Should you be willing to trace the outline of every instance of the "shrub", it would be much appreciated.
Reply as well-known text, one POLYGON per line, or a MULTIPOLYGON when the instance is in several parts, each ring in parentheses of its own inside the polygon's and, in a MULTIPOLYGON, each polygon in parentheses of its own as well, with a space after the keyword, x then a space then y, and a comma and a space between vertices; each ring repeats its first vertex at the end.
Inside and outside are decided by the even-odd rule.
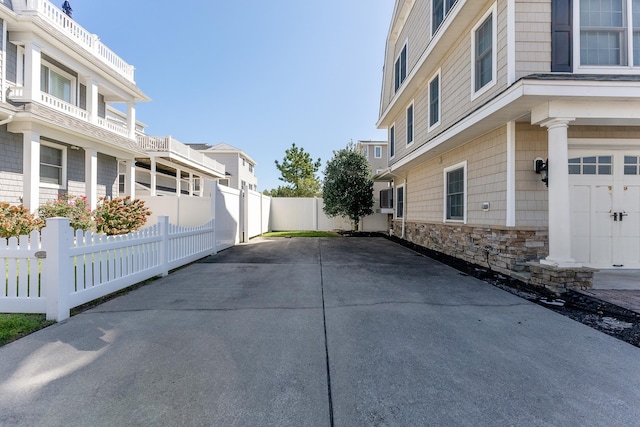
POLYGON ((40 218, 45 219, 55 217, 65 217, 70 219, 70 226, 75 230, 79 229, 86 230, 93 228, 94 223, 91 217, 91 212, 87 202, 86 196, 79 197, 77 196, 59 196, 58 200, 48 202, 44 205, 40 207, 38 211, 40 218))
POLYGON ((110 200, 104 198, 100 198, 99 205, 93 213, 97 231, 111 235, 125 234, 140 229, 146 222, 147 218, 151 213, 142 200, 136 199, 132 199, 128 196, 124 198, 117 198, 110 200))
POLYGON ((8 203, 2 202, 0 205, 0 237, 7 238, 14 236, 26 235, 35 230, 39 230, 45 225, 43 220, 39 219, 29 212, 29 210, 22 205, 17 206, 13 206, 8 203))

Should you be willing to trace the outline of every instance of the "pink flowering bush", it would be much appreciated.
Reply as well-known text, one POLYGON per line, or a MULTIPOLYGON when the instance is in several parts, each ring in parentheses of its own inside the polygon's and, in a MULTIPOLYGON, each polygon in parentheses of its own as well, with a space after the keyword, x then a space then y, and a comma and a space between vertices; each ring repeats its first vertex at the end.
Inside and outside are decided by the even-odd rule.
POLYGON ((65 196, 59 196, 57 200, 48 202, 39 208, 38 213, 40 218, 45 219, 55 217, 64 217, 69 218, 71 227, 75 230, 80 229, 85 230, 92 229, 94 226, 86 196, 77 196, 67 195, 65 196))
POLYGON ((112 200, 101 197, 98 206, 93 213, 97 231, 104 234, 113 235, 125 234, 139 229, 145 225, 148 216, 152 214, 144 204, 144 201, 137 199, 132 199, 128 196, 123 198, 116 198, 112 200))
POLYGON ((0 237, 7 238, 15 236, 26 235, 35 230, 40 230, 44 225, 44 221, 30 213, 29 210, 22 205, 17 206, 13 206, 8 203, 2 202, 0 204, 0 237))

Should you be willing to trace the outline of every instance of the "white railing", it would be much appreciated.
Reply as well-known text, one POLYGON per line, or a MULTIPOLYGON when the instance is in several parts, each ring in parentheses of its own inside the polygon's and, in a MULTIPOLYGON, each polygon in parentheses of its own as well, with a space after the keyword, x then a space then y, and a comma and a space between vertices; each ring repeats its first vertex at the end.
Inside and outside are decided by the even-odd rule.
POLYGON ((42 103, 51 107, 57 110, 73 116, 80 119, 84 120, 88 120, 88 115, 86 111, 78 107, 60 99, 45 92, 41 92, 41 99, 42 103))
POLYGON ((201 152, 193 149, 170 136, 164 137, 157 137, 139 134, 137 138, 138 145, 144 150, 150 152, 161 152, 174 154, 205 167, 220 174, 224 174, 225 169, 223 165, 207 156, 201 152))
POLYGON ((134 83, 134 67, 128 64, 105 45, 99 41, 98 36, 89 32, 70 18, 56 6, 48 0, 22 0, 13 2, 13 8, 16 13, 24 15, 38 16, 65 34, 76 42, 86 50, 99 58, 111 68, 130 81, 134 83))
POLYGON ((98 125, 108 130, 123 136, 129 137, 129 130, 127 126, 119 123, 110 121, 110 120, 99 117, 97 120, 98 125))
POLYGON ((47 220, 46 226, 41 233, 33 232, 28 236, 12 237, 0 252, 0 259, 5 268, 5 286, 0 288, 0 312, 46 313, 48 319, 60 321, 69 317, 70 309, 155 276, 166 276, 170 270, 194 261, 216 252, 214 219, 198 227, 180 227, 168 224, 168 217, 160 217, 157 224, 140 231, 120 236, 112 236, 72 230, 68 218, 52 218, 47 220))

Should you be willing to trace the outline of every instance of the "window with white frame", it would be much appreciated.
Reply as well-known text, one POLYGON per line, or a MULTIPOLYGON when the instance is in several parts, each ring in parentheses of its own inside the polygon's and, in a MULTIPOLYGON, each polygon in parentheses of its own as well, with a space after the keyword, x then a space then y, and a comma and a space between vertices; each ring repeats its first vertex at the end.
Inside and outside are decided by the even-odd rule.
POLYGON ((41 66, 41 79, 40 83, 41 91, 69 103, 73 103, 75 96, 75 78, 67 73, 47 63, 43 63, 41 66))
POLYGON ((435 34, 439 27, 455 4, 457 0, 432 0, 432 35, 435 34))
POLYGON ((496 67, 496 57, 495 53, 496 49, 496 31, 495 4, 472 30, 472 60, 473 92, 477 95, 495 83, 496 67))
POLYGON ((406 134, 406 141, 407 145, 412 144, 414 139, 414 105, 413 103, 406 109, 406 127, 407 125, 406 134))
POLYGON ((444 173, 445 221, 466 221, 466 162, 463 162, 444 169, 444 173))
POLYGON ((405 43, 395 63, 394 70, 394 78, 395 80, 394 91, 397 91, 406 78, 407 70, 407 44, 405 43))
POLYGON ((398 186, 396 189, 396 218, 403 218, 404 216, 404 186, 398 186))
POLYGON ((254 169, 254 165, 250 163, 249 164, 249 172, 252 173, 253 173, 254 169))
POLYGON ((429 124, 428 128, 430 129, 436 126, 440 123, 440 72, 438 72, 432 79, 429 83, 429 124))
POLYGON ((586 66, 640 66, 640 0, 579 0, 580 42, 580 64, 586 66))
POLYGON ((41 142, 40 147, 40 182, 42 186, 56 188, 65 188, 66 176, 66 147, 48 142, 41 142))
POLYGON ((375 146, 374 149, 374 157, 377 158, 382 158, 382 147, 380 146, 375 146))
POLYGON ((395 125, 392 125, 389 130, 389 155, 392 159, 395 155, 395 125))

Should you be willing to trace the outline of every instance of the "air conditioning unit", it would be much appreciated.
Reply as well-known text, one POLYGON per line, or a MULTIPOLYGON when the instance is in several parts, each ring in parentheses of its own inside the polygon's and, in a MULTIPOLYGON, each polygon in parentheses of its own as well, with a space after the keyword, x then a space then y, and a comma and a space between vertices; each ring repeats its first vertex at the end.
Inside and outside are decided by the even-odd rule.
POLYGON ((388 188, 390 189, 386 189, 380 190, 379 196, 380 204, 380 208, 393 208, 393 188, 388 188))

